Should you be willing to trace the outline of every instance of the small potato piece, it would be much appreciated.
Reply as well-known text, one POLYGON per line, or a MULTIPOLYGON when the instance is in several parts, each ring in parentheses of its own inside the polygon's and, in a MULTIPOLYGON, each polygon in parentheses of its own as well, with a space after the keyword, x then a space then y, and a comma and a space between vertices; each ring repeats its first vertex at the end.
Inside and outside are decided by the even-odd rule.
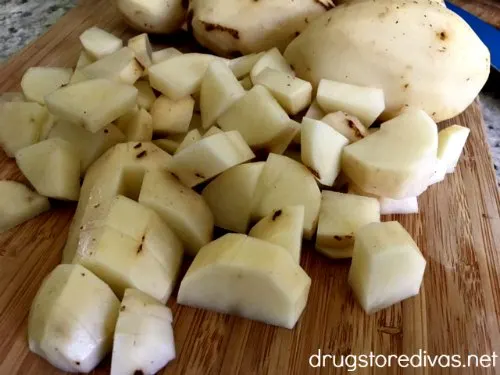
POLYGON ((279 103, 290 115, 294 115, 306 108, 311 103, 312 91, 312 85, 308 82, 295 77, 289 74, 270 68, 266 68, 253 79, 253 83, 257 85, 259 84, 267 88, 279 103))
POLYGON ((250 230, 249 235, 285 248, 291 255, 298 265, 300 261, 302 242, 302 238, 304 223, 304 206, 289 206, 274 211, 262 219, 250 230))
POLYGON ((418 213, 418 204, 417 197, 412 197, 396 200, 388 198, 380 197, 375 196, 377 195, 370 194, 363 191, 353 183, 349 183, 348 193, 362 196, 371 197, 378 199, 380 206, 380 215, 405 214, 414 214, 418 213))
POLYGON ((78 250, 72 262, 80 264, 93 272, 110 286, 120 299, 127 288, 136 288, 148 294, 164 303, 168 300, 175 284, 181 264, 183 253, 181 242, 167 224, 163 222, 154 211, 124 196, 119 195, 112 199, 108 213, 103 218, 101 225, 95 228, 81 230, 78 250))
POLYGON ((79 265, 59 265, 45 278, 32 303, 28 323, 28 341, 30 350, 45 359, 54 366, 65 372, 87 373, 92 371, 111 350, 113 334, 119 310, 120 302, 109 287, 90 271, 79 265))
POLYGON ((49 119, 49 113, 45 107, 37 103, 19 102, 7 102, 5 103, 0 103, 0 145, 8 156, 13 157, 18 150, 36 143, 40 140, 41 133, 43 124, 49 119))
POLYGON ((250 73, 251 80, 255 84, 255 79, 257 76, 259 74, 267 68, 269 68, 283 72, 289 75, 295 76, 295 74, 290 66, 277 48, 273 48, 261 55, 259 59, 253 66, 250 73))
POLYGON ((305 209, 305 213, 303 235, 305 239, 311 239, 315 232, 320 208, 321 194, 315 179, 308 169, 299 163, 285 156, 270 153, 263 170, 258 181, 252 204, 252 220, 258 220, 281 208, 288 206, 303 205, 305 209))
POLYGON ((237 131, 230 131, 230 132, 213 135, 202 139, 186 148, 173 156, 170 166, 171 172, 175 173, 184 184, 189 187, 195 186, 215 176, 236 165, 241 164, 254 158, 255 155, 242 137, 237 131))
POLYGON ((95 59, 100 59, 107 55, 111 54, 117 51, 122 48, 123 44, 122 40, 107 32, 95 26, 90 28, 83 32, 80 36, 80 41, 83 47, 87 53, 95 59))
POLYGON ((176 354, 172 324, 172 314, 170 309, 155 299, 136 289, 127 289, 124 294, 120 309, 113 340, 113 350, 110 375, 143 374, 155 374, 169 362, 174 359, 176 354))
POLYGON ((318 251, 331 258, 348 258, 352 256, 353 245, 355 240, 355 234, 358 229, 368 224, 380 221, 380 206, 378 200, 375 198, 340 193, 329 191, 323 191, 319 216, 318 228, 316 242, 315 246, 318 251))
POLYGON ((246 76, 246 77, 240 80, 239 82, 243 88, 247 91, 251 90, 253 86, 253 83, 249 76, 246 76))
POLYGON ((438 134, 438 159, 445 165, 447 175, 454 172, 468 137, 470 133, 470 129, 457 125, 453 125, 441 130, 438 134))
POLYGON ((385 109, 384 98, 384 93, 382 89, 370 87, 364 87, 322 79, 319 84, 316 98, 321 108, 327 113, 339 111, 344 111, 357 117, 366 127, 370 127, 385 109))
POLYGON ((194 99, 190 96, 177 100, 172 100, 163 95, 155 100, 151 109, 151 113, 153 121, 153 133, 162 135, 169 134, 187 133, 193 114, 194 106, 194 99))
POLYGON ((83 125, 88 130, 92 132, 96 132, 102 128, 126 113, 136 103, 137 97, 137 89, 129 85, 104 79, 94 79, 61 88, 46 96, 45 101, 50 112, 57 116, 79 125, 83 125))
POLYGON ((103 78, 132 85, 142 76, 143 70, 135 58, 135 53, 130 47, 125 47, 81 69, 81 72, 90 79, 103 78))
POLYGON ((349 144, 349 140, 341 134, 326 124, 320 121, 307 118, 303 118, 301 133, 301 156, 302 162, 313 174, 319 183, 326 186, 333 186, 334 182, 339 174, 341 169, 341 160, 344 147, 349 144))
POLYGON ((0 183, 0 212, 3 212, 0 216, 0 234, 22 223, 29 220, 50 209, 50 204, 48 199, 34 192, 24 185, 18 182, 2 180, 0 183))
POLYGON ((197 142, 202 139, 202 137, 198 129, 194 129, 189 132, 186 135, 183 140, 177 148, 175 152, 176 153, 180 152, 181 151, 191 145, 197 142))
POLYGON ((231 60, 229 64, 229 67, 235 76, 239 79, 245 76, 249 75, 253 67, 260 59, 265 53, 264 51, 260 53, 254 53, 242 56, 231 60))
POLYGON ((312 102, 304 117, 310 118, 316 120, 321 120, 325 117, 326 113, 322 110, 318 103, 316 99, 312 101, 312 102))
POLYGON ((68 84, 73 73, 72 69, 51 67, 30 67, 25 73, 21 81, 21 85, 24 95, 27 100, 37 102, 41 104, 45 104, 44 97, 48 94, 63 86, 68 84))
POLYGON ((194 191, 186 187, 172 174, 159 171, 150 171, 145 174, 138 200, 141 204, 154 210, 171 229, 173 230, 183 243, 188 254, 195 255, 199 250, 203 246, 212 240, 214 224, 214 219, 209 207, 202 197, 194 191))
POLYGON ((83 49, 80 53, 79 57, 76 64, 75 71, 83 68, 95 62, 95 60, 89 53, 84 50, 83 49))
POLYGON ((156 96, 148 81, 138 80, 134 85, 138 91, 137 104, 139 107, 149 111, 156 99, 156 96))
POLYGON ((51 198, 77 201, 80 193, 80 160, 78 152, 74 149, 73 145, 61 139, 49 139, 22 149, 16 153, 16 162, 21 171, 40 194, 51 198))
POLYGON ((241 234, 227 234, 202 248, 194 260, 181 283, 178 295, 178 303, 240 316, 291 329, 295 326, 307 302, 311 281, 309 277, 284 248, 264 241, 241 234))
POLYGON ((202 196, 209 206, 214 216, 216 226, 220 228, 235 232, 243 233, 247 232, 250 221, 252 205, 252 200, 258 180, 264 166, 264 162, 257 162, 238 165, 229 169, 218 176, 203 189, 202 196))
POLYGON ((152 117, 143 107, 135 111, 122 117, 122 121, 120 121, 120 129, 126 137, 127 141, 141 141, 148 142, 152 140, 153 132, 153 122, 152 117))
POLYGON ((408 110, 397 117, 382 124, 380 130, 363 139, 345 147, 342 159, 342 169, 348 178, 364 191, 379 196, 395 199, 399 199, 418 196, 427 189, 429 181, 435 170, 438 141, 437 126, 429 116, 421 110, 408 110))
POLYGON ((177 141, 172 139, 165 138, 163 139, 159 139, 151 141, 155 144, 155 145, 171 155, 173 155, 181 143, 177 141))
POLYGON ((350 143, 360 140, 369 135, 368 131, 364 125, 355 117, 341 111, 331 113, 325 116, 320 120, 325 123, 348 139, 350 143))
POLYGON ((180 29, 186 18, 187 8, 181 0, 150 0, 146 1, 138 0, 116 0, 116 6, 126 22, 136 30, 147 33, 164 34, 168 34, 180 29))
POLYGON ((143 33, 132 38, 128 40, 128 47, 132 49, 135 53, 135 57, 140 64, 143 68, 147 68, 152 65, 152 48, 147 34, 143 33))
POLYGON ((47 139, 58 138, 68 141, 79 154, 81 163, 81 173, 84 174, 91 164, 96 160, 108 149, 117 144, 125 141, 125 136, 115 125, 109 125, 103 128, 96 133, 92 133, 79 126, 77 126, 64 120, 57 119, 54 124, 48 135, 47 139))
POLYGON ((178 56, 183 54, 177 49, 172 47, 168 47, 170 48, 167 48, 152 52, 152 60, 153 64, 157 64, 170 58, 178 56))
POLYGON ((288 131, 288 126, 290 119, 287 114, 273 97, 267 89, 262 86, 257 85, 238 100, 226 111, 220 116, 217 122, 223 131, 238 130, 249 146, 256 149, 270 148, 274 145, 276 140, 284 131, 288 131))
POLYGON ((358 301, 365 311, 370 314, 383 309, 410 297, 417 295, 421 285, 426 265, 425 261, 417 245, 406 230, 398 222, 373 223, 365 226, 357 230, 349 275, 349 283, 358 301))
POLYGON ((152 66, 148 69, 149 78, 151 86, 166 96, 173 100, 178 100, 195 93, 200 89, 202 80, 207 70, 210 63, 215 60, 220 58, 212 55, 196 53, 188 53, 173 57, 152 66))
POLYGON ((224 62, 216 60, 210 64, 202 81, 200 93, 200 109, 202 121, 202 126, 205 130, 214 125, 217 120, 228 108, 245 94, 245 91, 234 75, 224 62))

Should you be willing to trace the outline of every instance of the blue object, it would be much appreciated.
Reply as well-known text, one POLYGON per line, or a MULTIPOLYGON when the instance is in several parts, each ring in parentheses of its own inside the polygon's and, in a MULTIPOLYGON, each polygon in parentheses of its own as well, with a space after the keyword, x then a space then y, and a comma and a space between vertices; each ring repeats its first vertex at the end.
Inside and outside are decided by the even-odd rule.
POLYGON ((499 30, 463 9, 447 1, 446 2, 446 6, 466 21, 488 48, 491 54, 491 64, 496 70, 500 70, 500 30, 499 30))

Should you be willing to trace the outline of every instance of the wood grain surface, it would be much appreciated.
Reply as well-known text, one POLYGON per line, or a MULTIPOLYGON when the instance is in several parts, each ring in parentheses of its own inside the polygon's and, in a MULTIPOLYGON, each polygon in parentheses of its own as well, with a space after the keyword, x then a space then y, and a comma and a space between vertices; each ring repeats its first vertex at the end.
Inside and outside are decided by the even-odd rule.
MULTIPOLYGON (((333 262, 315 253, 310 245, 306 245, 301 264, 313 280, 308 305, 294 330, 287 330, 243 319, 177 305, 173 297, 169 302, 173 312, 177 357, 165 370, 165 374, 333 374, 348 374, 347 368, 337 369, 327 362, 323 369, 310 368, 309 356, 318 352, 333 354, 412 354, 421 349, 431 354, 489 354, 500 347, 500 201, 478 102, 474 102, 464 114, 440 126, 456 123, 470 127, 471 135, 456 173, 447 177, 446 181, 430 188, 419 200, 421 210, 418 215, 385 217, 399 220, 416 240, 428 262, 423 285, 420 295, 368 317, 355 302, 347 284, 348 261, 333 262)), ((60 372, 29 351, 26 338, 28 314, 31 302, 42 280, 59 261, 74 207, 70 204, 57 203, 52 210, 0 236, 0 375, 25 375, 56 374, 60 372)), ((34 65, 74 66, 80 49, 78 35, 86 28, 96 24, 117 35, 127 37, 129 32, 107 0, 88 0, 67 14, 51 30, 0 68, 0 92, 16 90, 24 70, 34 65)), ((382 368, 360 369, 355 374, 428 374, 499 374, 499 363, 496 368, 419 368, 382 368)), ((14 162, 1 153, 0 158, 0 179, 24 180, 14 162)), ((159 38, 156 42, 186 44, 185 36, 179 35, 171 38, 159 38)), ((479 1, 476 10, 486 11, 499 7, 493 2, 479 1)), ((109 368, 109 358, 93 373, 106 374, 109 368)))

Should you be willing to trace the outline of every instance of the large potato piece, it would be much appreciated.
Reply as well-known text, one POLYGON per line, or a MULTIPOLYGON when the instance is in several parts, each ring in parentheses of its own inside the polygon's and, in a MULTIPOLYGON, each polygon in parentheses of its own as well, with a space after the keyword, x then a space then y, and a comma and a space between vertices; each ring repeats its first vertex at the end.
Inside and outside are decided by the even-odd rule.
POLYGON ((187 10, 184 6, 183 1, 179 0, 115 0, 116 6, 126 22, 135 29, 139 31, 150 33, 168 34, 177 30, 181 27, 185 20, 187 10))
POLYGON ((419 196, 427 188, 430 178, 434 173, 437 156, 438 142, 437 126, 429 116, 421 110, 408 110, 399 116, 382 124, 379 130, 365 138, 349 145, 344 148, 342 160, 342 171, 362 190, 378 196, 396 199, 419 196))
POLYGON ((47 198, 40 195, 31 190, 23 184, 13 181, 2 180, 0 183, 0 211, 2 214, 0 217, 0 233, 8 230, 50 209, 50 204, 47 198))
POLYGON ((428 0, 408 1, 383 0, 357 2, 340 6, 319 17, 288 46, 284 55, 300 77, 317 86, 322 78, 357 85, 384 89, 386 109, 382 116, 386 119, 394 116, 407 105, 423 109, 436 121, 441 121, 452 117, 463 111, 475 98, 486 81, 490 71, 490 55, 487 48, 462 18, 442 6, 429 6, 428 0))
POLYGON ((108 286, 90 271, 79 265, 59 265, 46 277, 36 295, 30 310, 28 325, 28 340, 30 350, 39 355, 61 370, 69 372, 87 373, 93 370, 111 349, 112 339, 119 308, 120 302, 108 286))
POLYGON ((251 0, 241 1, 201 0, 191 1, 188 19, 194 35, 199 43, 220 55, 246 54, 263 51, 276 47, 282 49, 306 27, 308 23, 333 6, 333 2, 329 0, 314 1, 310 0, 299 0, 292 2, 288 0, 257 1, 251 0))
POLYGON ((284 248, 258 239, 239 234, 228 234, 202 248, 194 260, 181 283, 178 295, 178 303, 240 316, 291 329, 295 326, 307 302, 311 280, 304 271, 284 248))
POLYGON ((135 289, 126 289, 120 309, 113 340, 113 350, 111 366, 111 375, 155 374, 170 361, 176 357, 172 323, 173 317, 170 309, 151 297, 135 289))

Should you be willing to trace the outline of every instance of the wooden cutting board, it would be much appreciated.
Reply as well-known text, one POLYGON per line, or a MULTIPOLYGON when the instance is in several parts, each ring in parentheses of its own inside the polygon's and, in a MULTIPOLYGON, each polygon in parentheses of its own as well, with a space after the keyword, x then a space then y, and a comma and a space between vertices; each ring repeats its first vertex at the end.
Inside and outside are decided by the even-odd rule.
MULTIPOLYGON (((347 368, 337 369, 327 363, 323 370, 309 367, 309 357, 320 350, 328 354, 412 354, 421 349, 431 354, 489 354, 500 349, 500 201, 479 105, 476 100, 465 113, 441 126, 456 123, 470 127, 471 135, 456 173, 447 177, 446 181, 432 187, 419 199, 420 211, 418 215, 386 217, 400 221, 416 240, 428 262, 421 295, 368 317, 355 302, 347 284, 348 261, 331 261, 314 252, 311 245, 306 245, 301 264, 313 280, 307 308, 293 331, 243 319, 176 305, 174 298, 169 302, 174 314, 177 359, 166 367, 165 374, 325 374, 347 374, 347 368)), ((54 209, 0 236, 0 375, 56 374, 60 372, 28 350, 26 335, 28 314, 31 302, 43 278, 58 264, 74 208, 74 204, 54 203, 54 209)), ((117 35, 128 37, 129 32, 107 0, 88 0, 62 18, 51 30, 0 68, 0 92, 19 89, 20 78, 27 67, 38 65, 74 66, 80 49, 78 37, 82 31, 95 24, 117 35)), ((500 374, 500 363, 496 369, 421 369, 383 368, 361 369, 355 374, 500 374)), ((25 182, 14 162, 0 153, 0 179, 12 179, 25 182)), ((109 359, 96 370, 96 374, 108 373, 109 359)), ((187 43, 185 36, 177 36, 163 42, 187 43)))

